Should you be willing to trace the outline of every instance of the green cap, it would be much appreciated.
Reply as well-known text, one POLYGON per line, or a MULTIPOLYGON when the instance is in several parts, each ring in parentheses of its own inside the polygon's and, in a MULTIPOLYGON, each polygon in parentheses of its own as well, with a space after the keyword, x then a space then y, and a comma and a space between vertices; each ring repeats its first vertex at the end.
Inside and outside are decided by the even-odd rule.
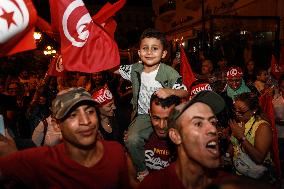
POLYGON ((53 100, 51 109, 54 117, 56 119, 61 119, 65 117, 74 106, 81 102, 85 102, 85 103, 94 105, 98 104, 92 99, 92 97, 84 88, 80 87, 78 88, 70 88, 59 92, 55 99, 53 100))
POLYGON ((185 103, 183 103, 175 107, 171 112, 168 119, 168 126, 170 127, 174 127, 175 125, 175 121, 181 116, 184 111, 192 105, 197 102, 201 102, 207 104, 212 110, 215 115, 219 113, 223 110, 225 106, 225 102, 222 97, 218 94, 212 91, 202 91, 198 93, 197 93, 191 100, 185 103))

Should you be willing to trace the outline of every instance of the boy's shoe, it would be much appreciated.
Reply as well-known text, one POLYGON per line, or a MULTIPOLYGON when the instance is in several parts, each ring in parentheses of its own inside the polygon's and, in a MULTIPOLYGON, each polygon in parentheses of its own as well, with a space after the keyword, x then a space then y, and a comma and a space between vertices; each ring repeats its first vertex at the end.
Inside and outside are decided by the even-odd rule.
POLYGON ((141 183, 145 177, 149 174, 149 172, 147 169, 141 172, 138 172, 137 174, 137 178, 141 183))

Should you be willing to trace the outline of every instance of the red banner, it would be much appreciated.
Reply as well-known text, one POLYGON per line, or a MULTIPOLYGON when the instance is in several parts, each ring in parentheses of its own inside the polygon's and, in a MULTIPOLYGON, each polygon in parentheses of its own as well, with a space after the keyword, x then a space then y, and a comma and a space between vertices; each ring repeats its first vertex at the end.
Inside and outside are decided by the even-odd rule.
POLYGON ((183 81, 183 84, 186 85, 187 89, 189 89, 191 85, 196 79, 186 55, 182 45, 180 45, 180 73, 182 77, 183 81))
POLYGON ((64 72, 64 67, 62 63, 62 59, 61 55, 57 55, 51 60, 47 73, 47 75, 52 76, 63 76, 64 72))
POLYGON ((116 43, 110 35, 100 26, 93 22, 91 17, 82 0, 50 0, 50 7, 53 26, 57 27, 60 33, 62 59, 65 71, 76 71, 90 73, 98 72, 116 67, 120 64, 120 60, 119 51, 116 43))
POLYGON ((34 26, 37 18, 37 14, 33 4, 31 0, 8 0, 0 4, 0 56, 6 56, 14 54, 20 52, 36 48, 35 41, 33 37, 34 30, 34 26))

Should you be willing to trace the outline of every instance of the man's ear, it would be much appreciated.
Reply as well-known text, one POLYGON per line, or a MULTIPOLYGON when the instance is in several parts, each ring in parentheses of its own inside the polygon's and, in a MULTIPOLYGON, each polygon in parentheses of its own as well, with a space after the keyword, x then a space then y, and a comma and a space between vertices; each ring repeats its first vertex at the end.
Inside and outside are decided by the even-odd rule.
POLYGON ((165 58, 167 54, 167 50, 163 50, 162 54, 162 58, 165 58))
POLYGON ((169 130, 169 136, 173 143, 175 143, 177 145, 181 144, 181 137, 177 129, 171 128, 169 130))
POLYGON ((52 124, 51 125, 56 132, 61 132, 59 121, 55 120, 57 119, 52 118, 51 120, 52 124))

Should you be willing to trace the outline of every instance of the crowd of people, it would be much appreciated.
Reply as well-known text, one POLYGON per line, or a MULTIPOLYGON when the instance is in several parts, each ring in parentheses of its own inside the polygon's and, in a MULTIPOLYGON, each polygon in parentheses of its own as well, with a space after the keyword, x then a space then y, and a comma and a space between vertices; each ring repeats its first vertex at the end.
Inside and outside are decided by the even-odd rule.
POLYGON ((201 61, 201 72, 195 74, 196 80, 188 89, 183 83, 182 76, 172 67, 161 62, 167 56, 167 42, 164 34, 154 29, 147 29, 141 35, 138 53, 140 60, 137 64, 121 65, 117 69, 91 74, 72 72, 65 72, 61 77, 49 77, 42 80, 28 74, 24 69, 18 77, 9 77, 1 82, 0 105, 0 113, 4 118, 6 131, 0 135, 0 186, 7 188, 127 188, 185 188, 189 189, 216 188, 223 188, 227 185, 238 183, 255 183, 255 187, 260 183, 267 188, 280 188, 281 173, 284 169, 284 154, 283 150, 284 140, 284 76, 279 77, 278 81, 266 69, 256 69, 252 60, 248 61, 243 68, 232 65, 223 57, 217 62, 218 68, 214 69, 213 62, 207 58, 201 61), (273 109, 273 120, 269 111, 273 109), (263 99, 267 100, 264 107, 263 99))

